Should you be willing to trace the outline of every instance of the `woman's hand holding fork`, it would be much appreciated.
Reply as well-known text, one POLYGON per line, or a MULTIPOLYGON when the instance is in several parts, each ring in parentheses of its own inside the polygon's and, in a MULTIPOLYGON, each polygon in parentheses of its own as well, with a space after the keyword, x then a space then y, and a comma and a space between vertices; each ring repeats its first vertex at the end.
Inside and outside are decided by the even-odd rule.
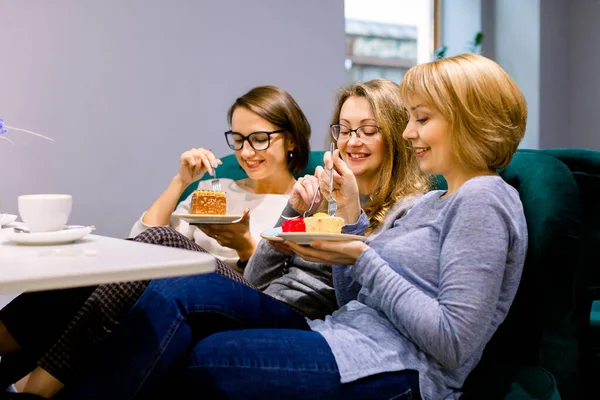
POLYGON ((317 177, 310 175, 305 175, 304 177, 300 177, 293 186, 289 201, 290 205, 299 213, 305 215, 307 212, 317 210, 323 198, 319 190, 319 183, 317 177))
POLYGON ((320 192, 324 199, 330 198, 330 192, 329 188, 330 182, 330 174, 333 173, 333 196, 337 200, 338 204, 336 216, 343 218, 346 224, 355 224, 360 216, 361 209, 358 185, 355 177, 353 173, 347 165, 339 156, 339 150, 335 150, 333 154, 326 152, 324 156, 324 162, 325 168, 321 167, 316 168, 315 175, 318 179, 320 192))
MULTIPOLYGON (((352 224, 357 222, 361 211, 358 185, 353 173, 339 156, 339 151, 335 150, 333 154, 326 152, 324 158, 325 169, 318 166, 314 174, 318 179, 321 199, 329 198, 330 173, 333 173, 333 193, 338 202, 338 206, 336 216, 344 218, 345 222, 352 224)), ((329 264, 340 264, 351 265, 369 247, 361 241, 323 241, 317 240, 312 242, 310 246, 300 246, 291 241, 283 243, 270 243, 281 252, 288 255, 296 254, 307 261, 329 264)), ((311 176, 311 187, 314 191, 314 181, 311 176)))

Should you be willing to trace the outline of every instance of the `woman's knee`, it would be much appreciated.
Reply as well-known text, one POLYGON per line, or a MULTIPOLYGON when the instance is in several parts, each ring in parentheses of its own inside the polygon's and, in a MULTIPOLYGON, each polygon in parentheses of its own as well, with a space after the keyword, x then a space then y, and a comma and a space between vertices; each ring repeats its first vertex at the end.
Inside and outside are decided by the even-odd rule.
POLYGON ((233 302, 239 301, 251 292, 255 292, 254 290, 219 274, 213 273, 180 277, 159 279, 152 280, 144 293, 144 296, 159 296, 168 300, 176 302, 187 309, 207 307, 211 305, 229 305, 233 302))
POLYGON ((165 227, 161 226, 159 227, 153 227, 146 230, 137 235, 133 240, 140 242, 154 244, 160 244, 173 242, 179 240, 180 236, 187 240, 184 236, 170 227, 165 227))

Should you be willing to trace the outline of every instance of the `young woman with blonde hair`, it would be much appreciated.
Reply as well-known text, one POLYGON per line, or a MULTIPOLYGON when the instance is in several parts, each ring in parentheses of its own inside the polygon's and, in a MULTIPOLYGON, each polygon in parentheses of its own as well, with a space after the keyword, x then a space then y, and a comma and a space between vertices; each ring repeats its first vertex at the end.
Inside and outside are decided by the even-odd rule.
MULTIPOLYGON (((518 192, 495 172, 509 163, 525 133, 527 108, 524 96, 512 79, 494 62, 482 56, 466 54, 415 66, 404 76, 399 93, 410 113, 410 120, 403 134, 424 172, 444 175, 449 190, 435 190, 423 195, 401 219, 391 209, 386 216, 387 229, 368 243, 357 241, 339 242, 313 241, 310 247, 287 242, 288 249, 307 260, 335 264, 334 273, 344 274, 343 279, 334 279, 338 300, 344 299, 343 307, 324 319, 297 321, 297 329, 266 329, 232 330, 207 335, 194 346, 187 368, 187 384, 199 396, 234 399, 249 398, 240 382, 252 382, 254 398, 399 399, 459 399, 465 379, 478 362, 486 345, 507 314, 518 287, 527 249, 527 227, 518 192)), ((325 169, 317 172, 323 197, 329 197, 329 170, 334 169, 333 196, 345 198, 357 197, 358 187, 348 166, 335 155, 326 154, 325 169)), ((346 206, 338 208, 338 215, 346 220, 345 233, 364 233, 370 221, 355 201, 347 201, 346 206)))

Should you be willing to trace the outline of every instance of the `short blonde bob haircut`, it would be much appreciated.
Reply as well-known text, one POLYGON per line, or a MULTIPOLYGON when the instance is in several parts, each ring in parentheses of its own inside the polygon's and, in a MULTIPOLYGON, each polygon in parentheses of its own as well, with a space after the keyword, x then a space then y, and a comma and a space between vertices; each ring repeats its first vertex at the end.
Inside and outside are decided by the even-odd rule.
POLYGON ((381 78, 363 82, 354 83, 339 90, 336 104, 332 118, 332 124, 340 123, 340 113, 343 105, 350 97, 361 97, 367 99, 379 127, 379 131, 383 144, 383 161, 378 174, 374 192, 370 194, 371 200, 363 207, 371 222, 367 232, 372 232, 382 223, 390 207, 403 197, 410 195, 427 191, 430 187, 429 176, 420 170, 413 151, 407 145, 402 136, 408 122, 409 116, 400 99, 398 84, 390 80, 381 78))
POLYGON ((503 168, 509 163, 525 133, 527 114, 526 100, 518 86, 498 64, 488 58, 474 54, 464 54, 418 65, 410 69, 402 80, 400 87, 401 97, 407 106, 412 98, 417 97, 436 110, 448 121, 450 130, 452 149, 459 163, 465 168, 471 170, 494 170, 503 168))

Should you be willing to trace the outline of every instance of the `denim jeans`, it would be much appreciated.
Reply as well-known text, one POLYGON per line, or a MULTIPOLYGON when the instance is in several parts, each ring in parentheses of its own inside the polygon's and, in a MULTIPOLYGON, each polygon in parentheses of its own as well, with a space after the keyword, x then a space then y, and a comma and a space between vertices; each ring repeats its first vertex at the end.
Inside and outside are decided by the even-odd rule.
POLYGON ((230 331, 214 334, 202 340, 194 347, 188 366, 184 384, 194 395, 190 399, 214 399, 323 400, 350 399, 354 400, 403 399, 420 399, 417 371, 403 371, 380 374, 364 378, 350 383, 342 384, 335 359, 325 339, 317 332, 293 329, 254 329, 239 331, 230 331))
MULTIPOLYGON (((306 398, 333 398, 329 394, 339 393, 340 398, 360 398, 340 383, 335 361, 327 344, 320 334, 310 331, 304 316, 282 303, 256 290, 217 274, 206 274, 193 276, 153 280, 126 317, 119 328, 108 339, 75 384, 66 386, 59 399, 126 399, 187 398, 181 393, 173 394, 176 390, 193 388, 191 399, 215 399, 222 395, 221 381, 228 387, 237 386, 238 393, 227 393, 227 398, 249 398, 247 383, 262 390, 255 398, 294 398, 280 392, 282 383, 295 391, 298 385, 313 389, 306 398), (314 365, 310 387, 306 383, 306 365, 314 365), (272 365, 272 369, 258 368, 245 368, 253 365, 272 365), (223 368, 223 359, 236 361, 223 368), (326 397, 318 397, 320 389, 327 392, 326 397), (253 362, 255 356, 260 356, 260 364, 253 362), (221 372, 212 377, 214 370, 221 372), (265 347, 273 349, 265 352, 265 347)), ((372 393, 364 399, 389 398, 406 392, 409 384, 414 387, 412 375, 403 372, 393 374, 395 379, 382 375, 382 383, 376 377, 365 379, 377 381, 372 388, 383 385, 384 398, 372 393), (389 386, 394 386, 393 396, 388 393, 389 386)), ((355 383, 347 387, 364 387, 355 383)))

